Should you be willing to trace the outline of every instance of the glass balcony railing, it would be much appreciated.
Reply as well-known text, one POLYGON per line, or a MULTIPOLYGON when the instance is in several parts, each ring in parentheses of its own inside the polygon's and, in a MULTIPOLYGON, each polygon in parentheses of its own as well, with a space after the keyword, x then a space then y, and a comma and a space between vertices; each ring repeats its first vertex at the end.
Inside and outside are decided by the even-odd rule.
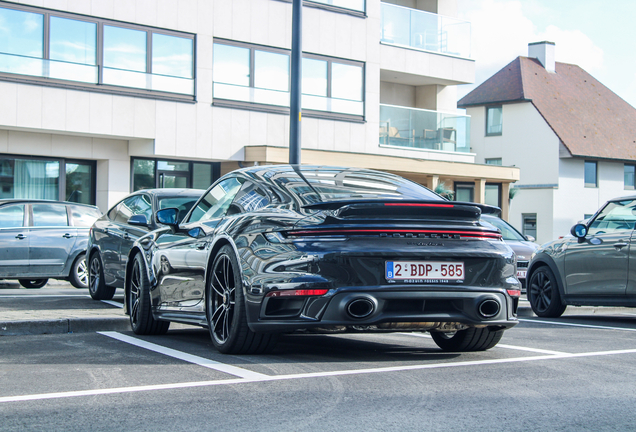
POLYGON ((380 118, 379 141, 380 145, 387 145, 418 149, 466 153, 470 152, 470 116, 420 109, 408 108, 389 105, 380 105, 380 118))
POLYGON ((361 12, 365 12, 365 0, 308 0, 314 3, 319 3, 342 8, 349 9, 361 12))
POLYGON ((470 58, 471 42, 471 26, 470 22, 460 20, 436 14, 386 3, 382 3, 381 42, 389 44, 393 44, 466 58, 470 58))
POLYGON ((57 79, 92 84, 98 84, 98 72, 101 67, 102 71, 102 84, 119 86, 189 95, 194 95, 194 79, 184 78, 108 68, 94 65, 88 65, 8 54, 0 52, 0 73, 7 73, 25 75, 36 77, 57 79))

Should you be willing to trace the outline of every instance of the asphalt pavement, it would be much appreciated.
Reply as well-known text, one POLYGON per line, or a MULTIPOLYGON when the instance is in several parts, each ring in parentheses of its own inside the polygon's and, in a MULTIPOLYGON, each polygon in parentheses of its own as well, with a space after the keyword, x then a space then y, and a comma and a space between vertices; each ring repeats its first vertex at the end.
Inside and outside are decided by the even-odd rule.
MULTIPOLYGON (((118 289, 111 301, 96 301, 91 298, 87 289, 76 289, 67 282, 50 280, 44 287, 37 289, 28 289, 21 287, 17 281, 9 280, 0 280, 0 336, 76 333, 104 331, 124 331, 130 329, 129 318, 123 311, 123 290, 118 289)), ((603 315, 633 311, 624 308, 610 307, 577 307, 569 306, 564 315, 603 315)), ((522 296, 518 311, 518 317, 535 317, 526 298, 522 296)))

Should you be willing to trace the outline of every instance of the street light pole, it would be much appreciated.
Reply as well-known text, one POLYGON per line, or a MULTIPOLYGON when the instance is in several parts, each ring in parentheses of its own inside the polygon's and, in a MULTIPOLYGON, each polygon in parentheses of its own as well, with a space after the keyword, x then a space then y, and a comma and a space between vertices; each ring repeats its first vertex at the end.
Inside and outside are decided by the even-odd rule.
POLYGON ((290 130, 289 161, 290 164, 301 164, 301 91, 302 57, 302 0, 293 0, 292 7, 292 40, 291 63, 291 84, 290 117, 290 130))

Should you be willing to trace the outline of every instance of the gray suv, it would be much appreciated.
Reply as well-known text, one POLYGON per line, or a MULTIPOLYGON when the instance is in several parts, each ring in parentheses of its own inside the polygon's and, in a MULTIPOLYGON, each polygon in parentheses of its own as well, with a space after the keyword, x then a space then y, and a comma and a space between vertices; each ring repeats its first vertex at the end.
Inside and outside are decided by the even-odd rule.
POLYGON ((39 288, 45 285, 49 278, 67 280, 76 288, 86 288, 88 284, 88 276, 85 255, 88 239, 89 228, 102 215, 97 207, 83 204, 46 200, 9 199, 0 201, 0 275, 0 279, 17 279, 24 288, 39 288))

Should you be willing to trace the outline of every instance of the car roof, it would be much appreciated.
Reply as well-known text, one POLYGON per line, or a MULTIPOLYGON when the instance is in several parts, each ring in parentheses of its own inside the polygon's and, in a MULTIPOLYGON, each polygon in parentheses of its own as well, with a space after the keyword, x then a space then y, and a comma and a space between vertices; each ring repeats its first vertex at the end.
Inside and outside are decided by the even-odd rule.
POLYGON ((0 199, 0 205, 20 203, 36 203, 61 204, 78 206, 82 206, 92 208, 98 208, 97 206, 88 204, 80 203, 65 201, 54 200, 38 199, 23 199, 19 198, 17 199, 0 199))
POLYGON ((143 193, 158 197, 171 196, 186 196, 199 197, 206 191, 202 189, 182 188, 155 188, 153 189, 142 189, 134 192, 129 195, 137 195, 143 193))

